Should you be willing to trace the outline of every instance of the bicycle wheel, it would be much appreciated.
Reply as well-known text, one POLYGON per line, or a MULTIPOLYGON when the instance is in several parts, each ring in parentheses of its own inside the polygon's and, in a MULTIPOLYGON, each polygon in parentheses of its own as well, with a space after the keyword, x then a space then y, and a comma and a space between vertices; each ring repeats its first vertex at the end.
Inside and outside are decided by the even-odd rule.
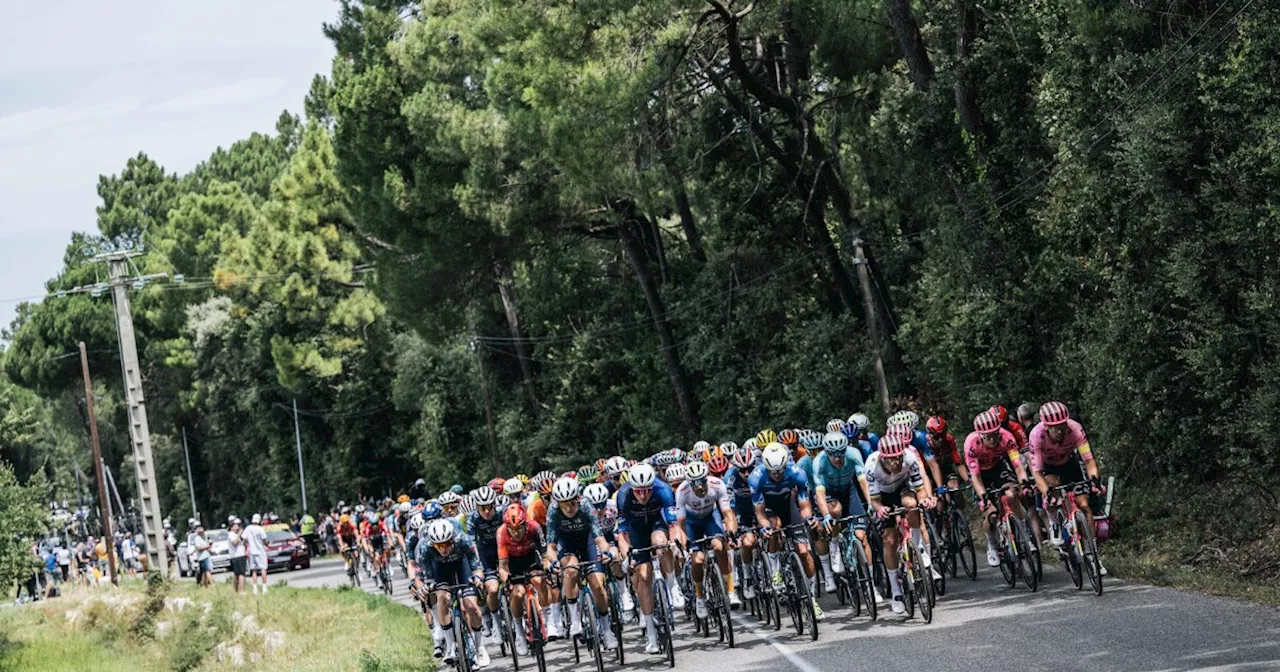
POLYGON ((797 634, 803 634, 807 628, 811 641, 816 641, 819 635, 818 623, 815 608, 815 597, 811 591, 803 570, 803 566, 798 555, 793 551, 790 555, 790 561, 796 580, 797 591, 795 595, 796 609, 800 616, 801 625, 797 634))
POLYGON ((857 541, 855 536, 855 541, 851 546, 854 550, 856 561, 856 573, 857 591, 860 595, 860 600, 865 604, 870 620, 875 621, 878 617, 874 583, 871 574, 871 570, 862 544, 857 541))
POLYGON ((1029 590, 1034 593, 1038 587, 1038 578, 1035 571, 1035 562, 1033 558, 1027 529, 1021 521, 1015 521, 1011 528, 1014 535, 1014 543, 1016 550, 1016 561, 1018 565, 1018 571, 1024 580, 1029 590))
POLYGON ((609 614, 610 626, 618 643, 616 651, 618 665, 625 665, 625 655, 623 643, 623 624, 619 598, 619 587, 616 579, 611 576, 606 579, 606 587, 609 593, 609 614))
POLYGON ((791 561, 792 553, 788 554, 782 565, 783 587, 780 596, 781 601, 785 602, 792 627, 795 629, 797 635, 804 634, 804 620, 799 608, 800 583, 803 578, 803 571, 797 572, 791 561))
MULTIPOLYGON (((936 595, 945 595, 946 589, 946 564, 948 555, 945 551, 945 545, 931 514, 925 516, 923 521, 929 541, 927 548, 931 562, 936 567, 940 561, 942 563, 937 573, 940 577, 932 580, 934 589, 927 592, 936 602, 936 595)), ((932 578, 933 571, 922 568, 923 576, 932 578)))
POLYGON ((1007 522, 1002 520, 998 524, 998 531, 996 537, 998 547, 997 551, 1000 560, 999 567, 1002 575, 1009 587, 1014 587, 1017 581, 1018 571, 1012 548, 1012 542, 1007 522))
POLYGON ((718 566, 709 557, 707 571, 712 575, 710 583, 713 604, 712 611, 716 618, 720 636, 720 641, 726 642, 729 648, 734 648, 735 642, 732 619, 723 577, 720 573, 718 566))
POLYGON ((665 582, 660 579, 655 582, 654 587, 655 608, 654 612, 656 628, 658 632, 660 650, 664 650, 667 655, 669 667, 674 668, 675 662, 673 638, 671 629, 673 615, 665 582))
POLYGON ((500 607, 503 619, 511 625, 507 629, 510 640, 509 642, 504 642, 507 646, 507 650, 503 655, 509 655, 512 661, 513 669, 515 672, 519 672, 519 658, 517 653, 516 642, 517 632, 514 617, 510 610, 509 600, 507 595, 500 596, 500 607))
POLYGON ((596 617, 596 608, 589 590, 584 589, 580 595, 579 618, 582 624, 582 635, 585 645, 590 648, 592 657, 595 663, 596 672, 604 672, 603 647, 602 635, 598 632, 598 621, 596 617))
POLYGON ((968 579, 977 580, 977 571, 976 556, 973 537, 966 518, 960 510, 953 508, 951 512, 951 531, 956 541, 955 551, 968 579))
POLYGON ((1062 539, 1062 545, 1058 548, 1058 552, 1069 575, 1076 589, 1081 590, 1083 583, 1083 569, 1080 556, 1077 555, 1078 546, 1076 542, 1077 534, 1067 522, 1063 511, 1060 509, 1053 514, 1059 534, 1062 539))
POLYGON ((1094 531, 1090 525, 1084 512, 1077 510, 1074 514, 1074 518, 1078 540, 1081 549, 1082 563, 1091 585, 1096 595, 1100 596, 1103 592, 1103 579, 1094 531))
MULTIPOLYGON (((545 623, 542 618, 540 607, 536 599, 527 598, 525 605, 525 635, 528 640, 530 652, 537 665, 539 672, 546 672, 545 647, 546 638, 545 631, 545 623)), ((532 590, 532 586, 529 586, 528 590, 532 590)))
POLYGON ((460 608, 456 604, 453 611, 453 625, 452 630, 454 635, 456 659, 454 664, 460 672, 470 672, 472 668, 473 654, 469 633, 465 632, 466 628, 464 619, 460 608))

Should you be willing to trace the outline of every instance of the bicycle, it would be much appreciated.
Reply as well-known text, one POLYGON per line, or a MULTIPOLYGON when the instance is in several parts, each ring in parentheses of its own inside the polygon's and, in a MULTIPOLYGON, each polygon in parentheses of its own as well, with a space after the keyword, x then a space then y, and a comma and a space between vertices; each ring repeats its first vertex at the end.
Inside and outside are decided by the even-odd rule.
POLYGON ((729 648, 734 648, 735 642, 727 590, 717 562, 716 553, 710 542, 714 539, 726 540, 724 535, 716 535, 701 538, 695 542, 704 549, 703 578, 703 592, 708 612, 708 617, 702 627, 705 635, 710 635, 710 622, 714 620, 717 628, 718 641, 727 643, 729 648))
MULTIPOLYGON (((659 651, 667 656, 669 667, 675 668, 675 659, 672 629, 674 621, 674 615, 670 603, 670 599, 665 580, 660 571, 654 570, 653 591, 654 606, 652 616, 658 636, 659 651)), ((638 554, 646 552, 652 553, 664 550, 672 546, 670 543, 659 545, 630 549, 630 558, 634 569, 638 554)))
POLYGON ((1074 495, 1079 494, 1082 487, 1087 493, 1088 481, 1057 486, 1050 488, 1059 492, 1063 502, 1056 512, 1050 515, 1055 516, 1055 522, 1063 541, 1058 551, 1076 588, 1082 590, 1083 584, 1082 574, 1087 573, 1093 590, 1099 597, 1103 591, 1103 585, 1096 539, 1093 528, 1088 522, 1088 517, 1076 504, 1074 495))
POLYGON ((351 587, 356 588, 360 587, 360 582, 356 556, 358 551, 352 547, 348 547, 343 553, 346 564, 346 572, 351 587))
POLYGON ((752 568, 755 578, 753 583, 756 593, 756 601, 759 607, 757 615, 765 626, 772 624, 774 631, 781 630, 781 614, 780 603, 777 598, 776 592, 770 579, 771 574, 767 563, 764 542, 764 528, 756 528, 757 540, 752 568))
POLYGON ((874 579, 870 563, 863 545, 854 532, 854 526, 870 517, 863 515, 842 517, 837 521, 845 526, 837 538, 841 554, 844 559, 844 572, 836 573, 837 597, 843 605, 846 595, 853 607, 855 616, 860 616, 864 605, 872 622, 878 619, 874 579))
POLYGON ((881 522, 886 522, 896 518, 899 540, 898 547, 899 561, 895 579, 901 586, 904 604, 908 618, 914 618, 915 610, 919 608, 921 616, 926 623, 931 623, 933 607, 937 598, 933 596, 934 582, 925 576, 929 570, 925 569, 914 543, 911 539, 911 529, 906 514, 915 510, 921 510, 916 507, 899 507, 889 511, 881 522))
POLYGON ((977 576, 976 554, 972 534, 966 517, 954 499, 960 493, 973 488, 967 485, 960 488, 947 490, 947 496, 942 498, 943 505, 941 511, 935 514, 941 525, 941 536, 944 546, 941 558, 934 556, 934 561, 943 560, 944 566, 939 572, 956 577, 961 566, 969 580, 976 580, 977 576))
POLYGON ((475 651, 462 609, 462 593, 467 589, 476 590, 475 585, 470 583, 464 584, 446 584, 433 587, 433 592, 441 589, 449 591, 450 597, 450 607, 452 614, 452 630, 455 647, 455 659, 451 664, 461 672, 470 672, 474 669, 475 651))
MULTIPOLYGON (((782 559, 781 571, 783 582, 782 592, 774 591, 775 601, 779 604, 777 613, 780 621, 781 606, 784 601, 797 635, 804 635, 807 627, 811 640, 815 641, 819 637, 814 598, 809 589, 808 580, 790 534, 807 535, 808 523, 797 523, 784 527, 779 554, 782 559)), ((777 534, 772 530, 769 534, 777 534)))
POLYGON ((1034 562, 1030 557, 1028 536, 1022 521, 1013 517, 1011 509, 1008 503, 1010 497, 1009 488, 1005 487, 1001 492, 999 498, 995 500, 999 517, 996 536, 1001 573, 1009 587, 1015 587, 1019 576, 1032 593, 1038 589, 1038 580, 1034 568, 1034 562))
MULTIPOLYGON (((604 654, 602 634, 598 632, 597 610, 588 579, 592 568, 598 568, 607 578, 608 574, 606 561, 598 560, 589 562, 579 562, 577 566, 579 590, 578 607, 578 615, 582 628, 582 634, 572 638, 575 664, 581 663, 579 642, 590 647, 597 672, 604 672, 604 654)), ((560 566, 557 573, 557 581, 563 586, 565 572, 573 568, 560 566)), ((562 590, 562 613, 568 615, 570 611, 562 590)), ((618 648, 622 648, 620 640, 618 648)))
MULTIPOLYGON (((545 646, 547 642, 545 623, 542 617, 541 609, 533 579, 545 577, 545 572, 536 569, 522 575, 510 576, 504 589, 505 594, 502 603, 508 607, 504 610, 510 618, 509 607, 512 586, 521 583, 525 583, 523 610, 524 636, 531 656, 535 662, 539 672, 546 672, 545 646)), ((519 671, 519 659, 514 642, 514 628, 512 628, 512 640, 510 650, 514 670, 519 671)))
POLYGON ((374 563, 377 570, 377 575, 382 591, 386 596, 391 597, 393 593, 392 577, 385 551, 375 554, 374 563))

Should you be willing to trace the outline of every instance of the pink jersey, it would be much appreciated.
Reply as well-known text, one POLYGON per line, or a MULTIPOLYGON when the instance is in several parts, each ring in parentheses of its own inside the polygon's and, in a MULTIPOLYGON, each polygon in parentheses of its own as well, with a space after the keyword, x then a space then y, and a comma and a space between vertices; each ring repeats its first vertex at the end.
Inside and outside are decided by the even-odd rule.
POLYGON ((1061 442, 1053 442, 1048 434, 1046 425, 1039 423, 1032 429, 1030 437, 1033 471, 1040 473, 1045 466, 1060 467, 1066 464, 1077 452, 1084 461, 1092 458, 1090 446, 1082 426, 1076 421, 1068 419, 1066 423, 1067 430, 1064 434, 1061 442))
POLYGON ((966 438, 964 443, 965 463, 971 474, 977 474, 982 471, 994 468, 1001 459, 1008 458, 1015 468, 1022 464, 1017 441, 1011 433, 1001 428, 999 432, 1000 439, 996 446, 989 448, 982 440, 982 435, 978 432, 971 432, 966 438))

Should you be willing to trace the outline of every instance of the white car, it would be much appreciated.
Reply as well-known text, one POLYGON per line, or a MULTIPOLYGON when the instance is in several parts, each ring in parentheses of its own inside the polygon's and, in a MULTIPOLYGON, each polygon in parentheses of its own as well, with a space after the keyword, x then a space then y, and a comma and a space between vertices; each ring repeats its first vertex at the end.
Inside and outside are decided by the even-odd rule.
MULTIPOLYGON (((230 562, 229 547, 229 532, 224 529, 218 529, 205 532, 206 540, 212 545, 210 550, 212 568, 215 573, 221 571, 229 569, 230 562)), ((177 548, 177 561, 180 577, 195 576, 198 566, 195 548, 184 541, 177 548)))

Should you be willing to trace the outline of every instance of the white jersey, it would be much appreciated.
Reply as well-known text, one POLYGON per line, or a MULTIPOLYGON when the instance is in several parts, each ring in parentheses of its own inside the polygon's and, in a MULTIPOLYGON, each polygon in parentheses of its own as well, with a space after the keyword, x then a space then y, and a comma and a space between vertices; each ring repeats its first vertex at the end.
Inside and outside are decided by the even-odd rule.
POLYGON ((923 486, 923 473, 920 459, 913 450, 907 450, 903 455, 902 465, 896 473, 890 473, 881 464, 881 453, 877 451, 871 454, 865 462, 864 468, 869 494, 875 496, 884 493, 897 493, 907 484, 913 491, 923 486))
POLYGON ((708 518, 718 509, 731 507, 727 489, 722 479, 710 475, 707 479, 707 487, 705 495, 700 497, 693 490, 692 482, 687 481, 680 484, 676 491, 676 512, 685 512, 688 516, 700 519, 708 518))

